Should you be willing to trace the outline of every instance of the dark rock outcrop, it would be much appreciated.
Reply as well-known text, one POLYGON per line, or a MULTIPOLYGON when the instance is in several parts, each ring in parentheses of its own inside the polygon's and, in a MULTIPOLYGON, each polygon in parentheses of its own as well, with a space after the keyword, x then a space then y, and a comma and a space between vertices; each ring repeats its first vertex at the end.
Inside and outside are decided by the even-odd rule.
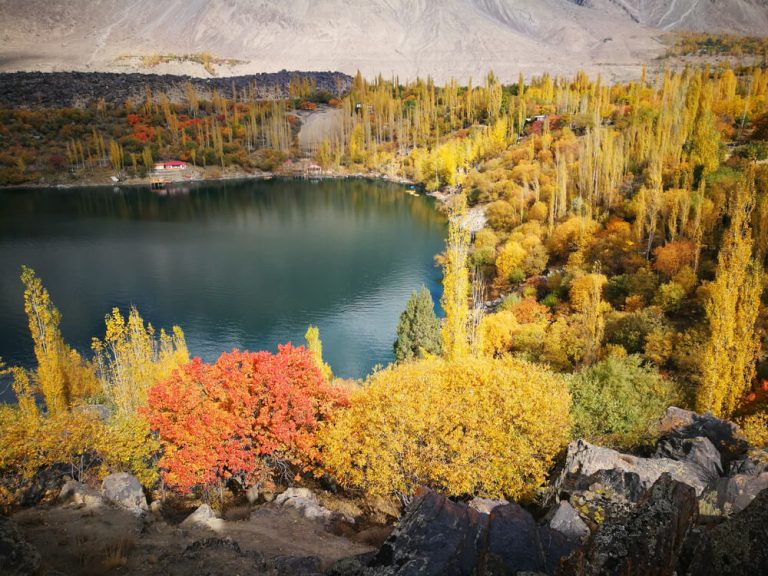
POLYGON ((704 437, 684 438, 675 436, 660 439, 657 443, 654 458, 665 458, 690 464, 702 484, 708 485, 717 481, 723 474, 723 469, 720 453, 708 438, 704 437))
POLYGON ((745 509, 737 513, 729 520, 706 533, 702 534, 692 560, 686 571, 682 572, 691 576, 707 576, 715 574, 721 576, 734 576, 768 574, 768 546, 766 542, 768 538, 768 490, 763 490, 745 509))
POLYGON ((700 414, 674 407, 669 407, 658 425, 663 438, 707 438, 721 454, 723 470, 727 470, 731 462, 745 456, 749 446, 737 427, 734 423, 716 418, 710 413, 700 414))
POLYGON ((36 548, 26 541, 13 520, 0 515, 0 574, 11 576, 24 576, 37 574, 41 565, 41 557, 36 548))
POLYGON ((383 545, 363 573, 367 576, 414 575, 427 576, 502 575, 523 572, 535 572, 554 574, 562 558, 570 555, 578 545, 548 526, 539 526, 528 512, 516 504, 506 504, 494 507, 490 515, 479 512, 464 504, 455 503, 431 491, 425 491, 411 505, 390 538, 383 545))
POLYGON ((296 77, 314 82, 317 90, 336 95, 340 86, 343 91, 350 89, 352 77, 336 72, 296 72, 284 70, 280 72, 206 79, 183 76, 130 73, 74 72, 26 72, 0 73, 0 105, 11 107, 87 107, 103 98, 108 104, 121 105, 128 99, 139 101, 145 100, 147 87, 155 94, 164 93, 173 101, 181 101, 184 97, 185 86, 191 85, 201 99, 210 99, 210 95, 215 91, 232 94, 233 89, 244 98, 264 98, 287 97, 289 84, 296 77))
POLYGON ((479 564, 488 540, 489 516, 462 504, 455 503, 431 491, 426 491, 415 499, 393 533, 382 546, 370 564, 371 569, 366 574, 381 576, 414 574, 427 575, 472 575, 479 564))
POLYGON ((673 574, 686 539, 698 516, 698 506, 694 489, 686 484, 676 481, 668 474, 663 474, 652 486, 635 509, 621 521, 614 519, 601 524, 586 549, 577 551, 565 562, 559 574, 586 576, 600 575, 645 576, 664 576, 673 574))

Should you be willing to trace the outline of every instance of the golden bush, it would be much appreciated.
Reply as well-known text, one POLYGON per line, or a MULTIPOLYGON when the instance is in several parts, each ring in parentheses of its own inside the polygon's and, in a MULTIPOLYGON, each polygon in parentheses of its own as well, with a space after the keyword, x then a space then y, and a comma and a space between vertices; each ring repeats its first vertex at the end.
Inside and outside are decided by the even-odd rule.
POLYGON ((352 396, 350 408, 340 412, 320 436, 325 466, 344 487, 361 489, 371 495, 412 494, 417 486, 424 485, 451 495, 475 495, 529 500, 543 484, 555 455, 569 441, 571 424, 569 389, 563 378, 538 365, 509 357, 498 359, 463 358, 453 362, 433 358, 388 368, 376 374, 362 390, 352 396))

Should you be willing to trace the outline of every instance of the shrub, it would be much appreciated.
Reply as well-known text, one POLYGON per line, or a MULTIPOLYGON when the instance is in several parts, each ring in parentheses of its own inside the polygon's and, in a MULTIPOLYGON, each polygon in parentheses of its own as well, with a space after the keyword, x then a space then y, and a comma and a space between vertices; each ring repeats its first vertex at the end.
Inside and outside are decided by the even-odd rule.
POLYGON ((654 299, 653 303, 661 308, 666 312, 673 313, 679 310, 681 306, 686 293, 683 287, 673 281, 668 283, 663 284, 659 287, 654 299))
POLYGON ((150 389, 147 416, 152 428, 158 431, 164 452, 160 463, 165 481, 179 491, 188 492, 198 486, 205 489, 220 488, 230 479, 238 479, 242 485, 250 485, 279 471, 286 474, 295 466, 309 466, 315 463, 317 455, 315 433, 321 421, 327 419, 335 408, 344 402, 343 394, 326 382, 309 351, 289 345, 279 346, 277 354, 233 351, 221 355, 214 365, 206 364, 197 358, 174 372, 171 377, 150 389))
POLYGON ((643 353, 649 334, 663 327, 663 318, 658 309, 646 308, 635 312, 614 314, 606 319, 605 339, 606 343, 622 346, 630 354, 643 353))
POLYGON ((660 418, 668 406, 675 404, 679 397, 678 389, 674 382, 661 377, 657 371, 642 364, 639 356, 631 355, 623 358, 609 357, 571 377, 571 391, 573 399, 574 432, 576 436, 622 448, 635 446, 649 439, 653 423, 660 418))
POLYGON ((568 442, 570 426, 570 396, 564 379, 537 365, 507 357, 499 360, 468 358, 453 362, 435 358, 389 368, 374 375, 366 387, 352 396, 350 404, 322 434, 324 463, 343 486, 360 488, 372 495, 400 494, 409 496, 421 484, 451 495, 476 495, 529 500, 542 485, 555 455, 568 442))

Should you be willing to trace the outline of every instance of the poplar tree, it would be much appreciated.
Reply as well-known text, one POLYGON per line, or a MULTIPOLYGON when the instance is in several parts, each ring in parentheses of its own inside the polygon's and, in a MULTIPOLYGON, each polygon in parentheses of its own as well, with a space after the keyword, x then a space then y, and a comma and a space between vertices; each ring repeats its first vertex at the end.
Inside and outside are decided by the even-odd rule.
POLYGON ((447 360, 457 360, 468 355, 469 349, 468 329, 470 316, 468 300, 469 292, 469 274, 467 263, 470 235, 465 225, 467 202, 464 192, 455 195, 450 209, 448 238, 445 252, 442 305, 446 316, 441 331, 443 352, 447 360))
POLYGON ((710 328, 710 337, 702 361, 701 383, 696 397, 696 407, 698 411, 708 410, 718 417, 729 417, 750 386, 755 372, 755 364, 759 350, 759 343, 754 333, 755 323, 758 315, 763 284, 763 272, 752 256, 753 247, 750 220, 753 205, 752 192, 749 185, 742 182, 737 189, 730 212, 730 225, 724 236, 718 259, 716 278, 712 283, 705 308, 710 328))
POLYGON ((434 304, 430 292, 426 287, 422 286, 419 292, 414 291, 400 317, 397 328, 397 336, 394 346, 395 360, 401 362, 423 357, 427 354, 434 355, 439 355, 441 351, 440 332, 440 322, 434 313, 434 304))

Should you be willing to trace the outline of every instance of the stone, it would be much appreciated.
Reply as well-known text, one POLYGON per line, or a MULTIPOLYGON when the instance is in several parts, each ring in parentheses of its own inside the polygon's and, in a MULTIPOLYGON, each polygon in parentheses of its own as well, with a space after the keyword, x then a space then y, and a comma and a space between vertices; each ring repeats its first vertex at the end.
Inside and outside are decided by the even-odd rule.
POLYGON ((563 490, 566 494, 569 486, 577 485, 582 479, 602 470, 614 470, 636 474, 642 490, 650 488, 662 474, 667 473, 675 480, 686 484, 694 488, 697 495, 701 494, 707 486, 701 479, 697 469, 691 463, 663 458, 644 458, 621 453, 614 450, 593 445, 583 440, 577 440, 569 444, 564 467, 554 484, 554 494, 559 496, 563 490))
POLYGON ((565 536, 547 526, 539 526, 531 515, 517 504, 509 503, 494 507, 490 515, 480 512, 463 503, 456 503, 429 490, 424 490, 413 501, 393 533, 380 548, 363 572, 356 566, 351 567, 348 573, 369 576, 385 576, 494 575, 536 572, 553 575, 562 558, 571 554, 577 546, 565 536))
POLYGON ((423 576, 458 575, 469 575, 475 573, 487 544, 489 516, 462 504, 455 503, 427 489, 416 496, 392 534, 381 547, 369 565, 366 575, 374 576, 419 574, 423 576))
POLYGON ((730 462, 743 456, 747 451, 749 447, 748 443, 734 423, 716 418, 710 413, 700 414, 675 407, 669 407, 659 423, 659 430, 663 437, 695 438, 700 437, 708 438, 721 455, 723 469, 728 469, 730 462))
POLYGON ((517 504, 511 503, 494 509, 491 513, 487 549, 484 555, 480 573, 485 574, 517 574, 523 572, 541 573, 553 575, 559 566, 561 559, 568 556, 576 549, 576 545, 568 540, 566 536, 548 526, 538 526, 532 516, 517 504))
POLYGON ((249 487, 245 491, 245 495, 248 503, 252 505, 257 503, 260 495, 260 491, 258 486, 254 485, 249 487))
POLYGON ((41 556, 36 548, 26 541, 13 520, 4 516, 0 516, 0 574, 18 576, 30 576, 38 573, 41 566, 41 556))
POLYGON ((508 504, 507 500, 499 500, 475 497, 467 504, 472 508, 478 511, 486 514, 490 514, 493 509, 499 506, 508 504))
POLYGON ((577 542, 582 542, 589 536, 590 532, 589 528, 579 515, 570 504, 568 501, 561 501, 556 508, 552 517, 549 521, 549 527, 561 533, 571 540, 577 542))
POLYGON ((100 506, 104 504, 102 496, 98 491, 74 480, 70 480, 65 483, 60 492, 59 496, 59 500, 63 502, 72 502, 79 505, 92 506, 100 506))
POLYGON ((309 489, 303 488, 288 488, 275 499, 276 504, 282 506, 295 508, 305 517, 312 520, 327 522, 334 517, 334 513, 320 505, 315 495, 309 489))
POLYGON ((755 498, 759 493, 768 488, 768 473, 763 473, 758 476, 746 475, 737 475, 732 477, 720 479, 715 488, 717 506, 724 513, 728 514, 741 511, 747 507, 755 498))
POLYGON ((102 481, 101 492, 105 499, 119 507, 137 513, 143 512, 148 509, 147 501, 140 483, 137 478, 127 473, 122 472, 109 475, 102 481))
POLYGON ((269 561, 271 569, 270 573, 276 576, 295 576, 300 575, 305 576, 309 576, 317 574, 322 574, 321 562, 319 558, 315 556, 304 557, 276 556, 269 561))
POLYGON ((715 447, 709 439, 705 437, 685 438, 675 436, 661 439, 657 442, 654 458, 663 458, 690 463, 702 484, 709 485, 717 482, 723 474, 723 469, 720 452, 715 447))
POLYGON ((694 488, 673 479, 670 475, 665 473, 652 485, 636 508, 623 519, 612 519, 601 524, 593 536, 588 547, 577 551, 563 563, 560 574, 585 576, 617 574, 624 576, 672 576, 686 540, 698 517, 698 505, 694 488))
POLYGON ((768 472, 768 451, 764 450, 752 450, 749 455, 731 461, 728 471, 728 476, 735 476, 740 474, 757 476, 764 472, 768 472))
POLYGON ((685 574, 692 576, 707 576, 715 574, 719 576, 734 576, 768 574, 768 546, 766 546, 766 528, 768 524, 768 490, 762 490, 748 506, 723 523, 702 534, 692 560, 685 574))
POLYGON ((196 527, 208 528, 214 530, 220 530, 223 526, 223 520, 219 519, 211 507, 207 503, 200 506, 181 523, 181 526, 185 528, 196 527))

